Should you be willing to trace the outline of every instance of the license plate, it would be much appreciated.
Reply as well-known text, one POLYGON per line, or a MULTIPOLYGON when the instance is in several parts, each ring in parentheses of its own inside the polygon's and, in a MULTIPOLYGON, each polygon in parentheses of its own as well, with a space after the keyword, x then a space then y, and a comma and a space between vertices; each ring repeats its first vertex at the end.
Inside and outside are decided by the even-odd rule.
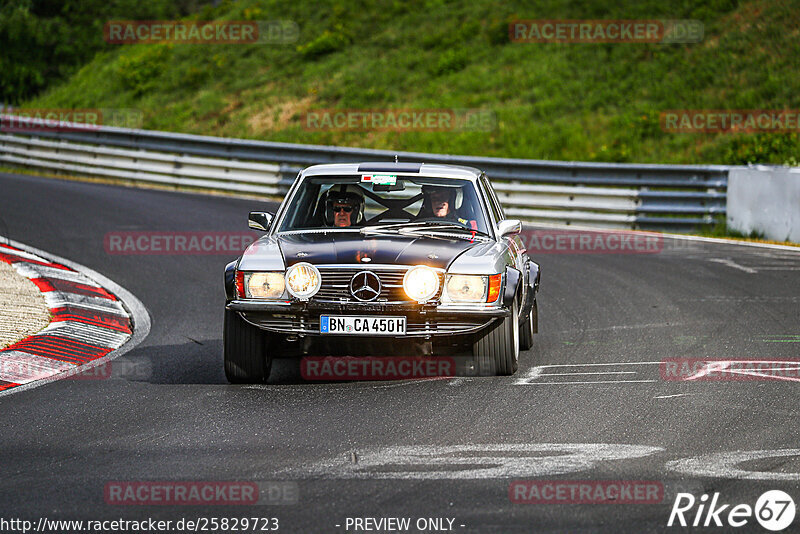
POLYGON ((404 335, 406 330, 406 317, 398 316, 373 316, 369 317, 365 316, 335 316, 322 315, 320 319, 320 334, 381 335, 404 335))

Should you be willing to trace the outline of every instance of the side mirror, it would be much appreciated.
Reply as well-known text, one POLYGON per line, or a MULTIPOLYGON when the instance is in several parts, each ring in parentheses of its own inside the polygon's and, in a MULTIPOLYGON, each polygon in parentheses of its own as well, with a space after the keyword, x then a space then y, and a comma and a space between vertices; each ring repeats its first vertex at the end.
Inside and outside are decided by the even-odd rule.
POLYGON ((249 228, 261 231, 268 231, 275 215, 267 212, 249 212, 248 223, 249 228))
POLYGON ((499 222, 498 225, 498 230, 500 237, 515 235, 519 234, 522 230, 522 225, 521 220, 507 219, 499 222))

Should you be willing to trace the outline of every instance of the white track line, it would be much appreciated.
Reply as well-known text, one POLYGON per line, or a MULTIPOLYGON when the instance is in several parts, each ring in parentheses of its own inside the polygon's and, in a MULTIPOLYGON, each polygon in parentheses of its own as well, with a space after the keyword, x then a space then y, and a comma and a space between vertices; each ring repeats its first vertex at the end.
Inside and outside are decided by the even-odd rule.
POLYGON ((647 361, 643 362, 621 362, 599 363, 587 363, 565 364, 554 364, 539 366, 537 367, 544 368, 569 367, 580 367, 584 366, 589 367, 602 366, 625 365, 659 365, 663 362, 659 361, 647 361))
POLYGON ((547 373, 539 376, 561 376, 584 375, 607 375, 630 374, 638 374, 634 371, 606 371, 602 372, 580 372, 558 373, 547 373))
POLYGON ((658 381, 656 380, 609 380, 607 381, 575 381, 553 382, 527 382, 518 385, 581 385, 604 384, 633 383, 653 383, 658 381))
POLYGON ((562 384, 592 384, 615 383, 648 383, 657 382, 657 380, 627 380, 556 382, 538 382, 537 379, 550 376, 587 375, 636 374, 636 371, 587 371, 583 372, 579 371, 560 373, 545 373, 545 369, 584 367, 595 368, 601 367, 635 365, 661 365, 662 361, 647 361, 643 362, 620 362, 598 363, 554 364, 536 366, 532 368, 526 373, 515 380, 512 385, 532 385, 541 384, 545 385, 562 384))
POLYGON ((713 258, 708 260, 709 261, 719 263, 742 271, 751 274, 757 274, 758 271, 752 268, 740 265, 732 260, 728 259, 717 258, 713 258))

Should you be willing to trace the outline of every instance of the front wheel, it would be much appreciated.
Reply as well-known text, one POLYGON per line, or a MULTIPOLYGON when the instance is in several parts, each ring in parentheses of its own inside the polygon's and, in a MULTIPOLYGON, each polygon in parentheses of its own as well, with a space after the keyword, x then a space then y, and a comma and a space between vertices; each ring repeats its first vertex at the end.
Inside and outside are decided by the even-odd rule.
POLYGON ((478 372, 482 375, 512 375, 517 371, 520 345, 519 340, 520 335, 519 328, 518 306, 515 300, 511 311, 511 315, 505 318, 495 327, 476 341, 473 345, 473 355, 478 368, 478 372))
POLYGON ((525 319, 523 321, 520 327, 520 349, 525 351, 531 349, 533 345, 533 337, 537 330, 538 314, 538 308, 535 298, 532 307, 525 319))
POLYGON ((265 332, 243 320, 237 312, 225 309, 223 341, 224 349, 224 364, 225 374, 228 381, 235 384, 254 383, 265 383, 269 376, 271 368, 271 358, 266 355, 266 345, 269 336, 265 332))

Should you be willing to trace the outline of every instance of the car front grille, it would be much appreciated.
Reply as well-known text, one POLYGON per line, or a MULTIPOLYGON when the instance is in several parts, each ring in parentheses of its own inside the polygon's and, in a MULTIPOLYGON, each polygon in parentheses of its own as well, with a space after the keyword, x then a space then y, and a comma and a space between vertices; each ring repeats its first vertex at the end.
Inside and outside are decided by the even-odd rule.
MULTIPOLYGON (((386 269, 377 269, 373 270, 365 266, 353 268, 319 268, 322 281, 320 290, 311 300, 345 302, 359 302, 352 295, 349 288, 351 280, 355 274, 365 271, 371 271, 379 277, 382 287, 380 293, 372 302, 389 303, 412 302, 406 294, 403 288, 403 280, 408 268, 386 269)), ((440 288, 434 298, 440 298, 444 281, 444 273, 439 273, 440 288)))

